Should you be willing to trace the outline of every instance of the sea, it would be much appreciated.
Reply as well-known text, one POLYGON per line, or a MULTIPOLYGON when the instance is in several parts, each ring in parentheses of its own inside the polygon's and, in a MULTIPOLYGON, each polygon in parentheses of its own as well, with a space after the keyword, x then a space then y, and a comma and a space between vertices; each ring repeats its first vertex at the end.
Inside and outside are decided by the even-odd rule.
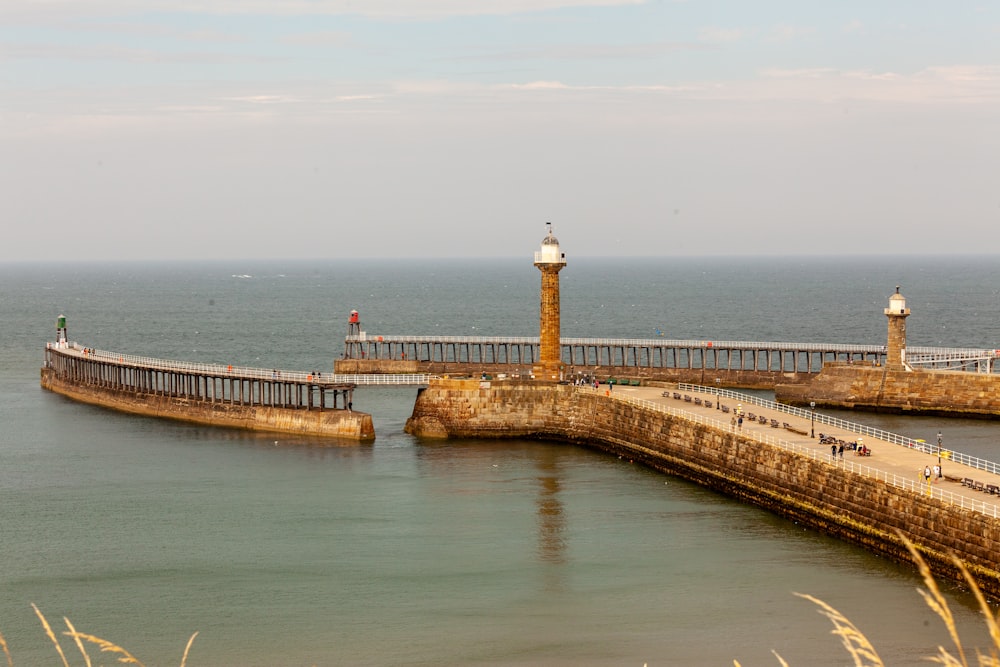
MULTIPOLYGON (((62 664, 33 604, 46 619, 71 665, 85 661, 65 631, 70 628, 112 642, 146 665, 180 665, 191 637, 187 666, 233 667, 318 665, 527 666, 781 665, 818 667, 854 664, 814 597, 842 613, 866 636, 887 665, 916 665, 943 647, 957 653, 945 627, 920 594, 924 584, 915 571, 689 482, 583 447, 533 440, 420 440, 403 432, 418 389, 358 387, 353 407, 373 414, 377 439, 366 444, 219 429, 134 416, 77 403, 39 388, 39 370, 58 315, 66 315, 69 339, 94 348, 167 359, 326 372, 342 352, 349 314, 355 308, 368 335, 538 336, 540 274, 526 257, 497 259, 220 260, 211 262, 0 263, 0 632, 16 667, 62 664)), ((899 288, 912 312, 907 323, 908 345, 1000 349, 1000 257, 800 257, 574 258, 560 274, 562 335, 571 337, 680 339, 885 344, 887 299, 899 288)), ((846 418, 932 442, 940 431, 946 448, 1000 461, 1000 421, 842 413, 846 418)), ((941 582, 970 660, 990 642, 978 605, 968 590, 941 582)), ((118 656, 90 643, 93 664, 113 664, 118 656)))

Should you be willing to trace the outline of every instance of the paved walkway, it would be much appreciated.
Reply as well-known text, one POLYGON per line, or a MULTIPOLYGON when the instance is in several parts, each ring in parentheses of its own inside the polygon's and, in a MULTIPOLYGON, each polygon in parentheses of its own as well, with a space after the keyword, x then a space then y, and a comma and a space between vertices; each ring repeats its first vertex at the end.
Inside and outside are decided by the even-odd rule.
MULTIPOLYGON (((742 432, 749 435, 754 434, 763 438, 776 438, 814 452, 817 459, 827 461, 832 465, 857 464, 897 477, 916 492, 925 493, 929 491, 935 497, 995 516, 1000 516, 1000 497, 963 485, 962 480, 968 478, 987 485, 1000 486, 1000 474, 995 474, 946 459, 942 461, 944 479, 933 481, 929 488, 924 479, 924 466, 932 468, 938 461, 938 456, 864 435, 864 444, 872 450, 872 455, 867 457, 856 456, 854 451, 845 449, 843 459, 833 459, 830 454, 830 445, 819 443, 820 430, 816 428, 816 438, 810 437, 811 423, 808 419, 756 405, 743 403, 743 412, 775 419, 780 424, 787 423, 805 435, 780 427, 776 428, 744 419, 742 432)), ((715 407, 714 395, 692 394, 712 402, 712 408, 672 398, 677 387, 637 387, 615 386, 611 393, 614 398, 632 397, 684 411, 709 419, 717 419, 728 424, 739 401, 723 397, 721 404, 730 407, 730 413, 723 413, 715 407), (668 391, 668 397, 663 396, 664 391, 668 391)), ((851 443, 858 439, 858 434, 824 425, 822 432, 851 443)))

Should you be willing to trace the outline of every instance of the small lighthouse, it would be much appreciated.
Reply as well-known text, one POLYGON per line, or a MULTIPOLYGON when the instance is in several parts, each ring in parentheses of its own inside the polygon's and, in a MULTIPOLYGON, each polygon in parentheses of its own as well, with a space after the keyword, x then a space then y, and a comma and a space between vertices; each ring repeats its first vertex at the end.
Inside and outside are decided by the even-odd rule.
POLYGON ((905 298, 899 291, 901 287, 897 286, 896 291, 889 299, 889 307, 883 310, 888 319, 888 336, 886 352, 886 369, 892 371, 910 370, 906 363, 906 317, 910 316, 910 311, 906 306, 905 298))
POLYGON ((540 325, 540 351, 538 364, 533 368, 534 378, 552 381, 560 381, 562 364, 561 355, 559 271, 566 266, 565 254, 561 252, 558 240, 554 237, 550 223, 546 223, 548 231, 546 237, 542 240, 540 250, 534 255, 534 264, 541 272, 540 325))
POLYGON ((66 318, 63 314, 60 314, 57 319, 56 323, 57 339, 57 343, 59 347, 66 347, 68 340, 66 318))

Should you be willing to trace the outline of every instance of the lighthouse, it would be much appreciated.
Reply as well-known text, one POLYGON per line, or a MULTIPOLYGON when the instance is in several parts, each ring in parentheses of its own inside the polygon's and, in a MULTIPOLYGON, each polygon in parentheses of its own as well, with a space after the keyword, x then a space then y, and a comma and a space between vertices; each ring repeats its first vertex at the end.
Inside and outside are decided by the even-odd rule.
POLYGON ((534 255, 534 264, 541 272, 540 323, 540 350, 538 363, 533 368, 534 378, 552 381, 561 380, 562 361, 561 356, 559 272, 566 264, 565 254, 561 252, 558 240, 553 236, 551 223, 546 223, 548 235, 542 240, 540 250, 534 255))
POLYGON ((886 369, 892 371, 912 370, 906 365, 906 328, 905 319, 910 315, 910 311, 906 306, 905 298, 899 291, 901 287, 897 286, 896 291, 889 299, 889 307, 883 310, 888 319, 888 336, 886 352, 886 369))

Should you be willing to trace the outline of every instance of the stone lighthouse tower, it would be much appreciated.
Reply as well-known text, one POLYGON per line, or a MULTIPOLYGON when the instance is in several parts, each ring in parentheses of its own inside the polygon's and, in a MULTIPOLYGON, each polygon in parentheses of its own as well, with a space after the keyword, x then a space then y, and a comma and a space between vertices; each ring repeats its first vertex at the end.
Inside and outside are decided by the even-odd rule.
POLYGON ((900 286, 896 286, 896 292, 889 298, 889 307, 883 310, 888 319, 888 335, 886 359, 886 369, 892 371, 910 370, 906 363, 906 326, 905 321, 911 312, 906 306, 905 297, 899 293, 900 286))
POLYGON ((541 272, 540 327, 540 351, 538 364, 533 368, 534 378, 550 381, 559 381, 562 364, 561 358, 559 272, 566 264, 565 254, 561 252, 558 240, 552 234, 551 223, 546 223, 548 230, 547 236, 541 241, 541 249, 534 255, 534 264, 541 272))

